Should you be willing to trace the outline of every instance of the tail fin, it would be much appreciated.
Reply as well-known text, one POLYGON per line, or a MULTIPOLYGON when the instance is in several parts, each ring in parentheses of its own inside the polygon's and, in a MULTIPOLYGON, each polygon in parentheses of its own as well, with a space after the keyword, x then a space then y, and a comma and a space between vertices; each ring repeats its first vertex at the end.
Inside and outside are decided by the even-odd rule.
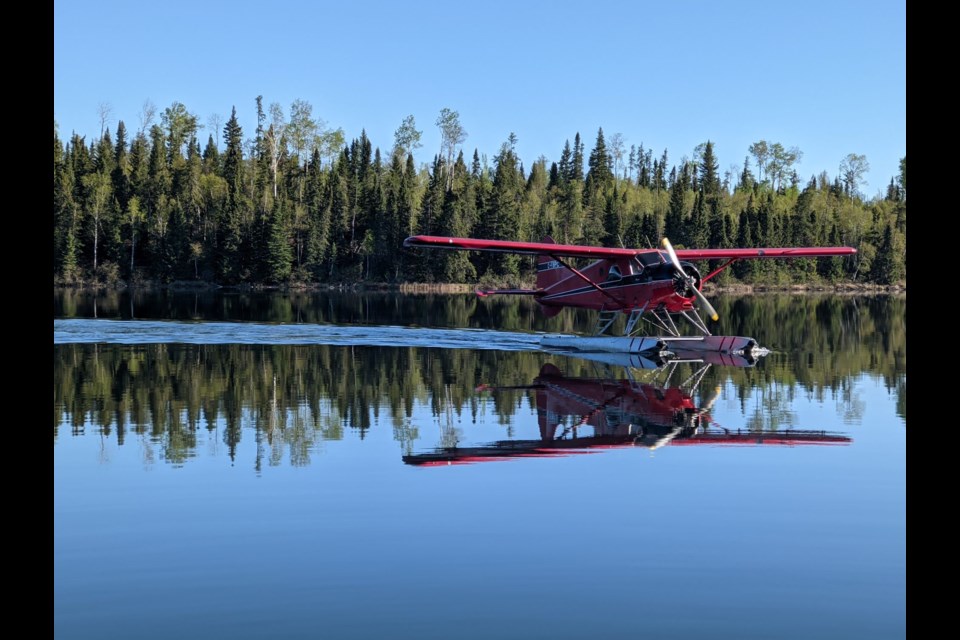
MULTIPOLYGON (((548 255, 538 255, 536 284, 537 288, 541 290, 549 288, 564 278, 565 274, 563 265, 559 263, 556 259, 548 255)), ((549 236, 544 236, 541 241, 543 243, 555 244, 555 241, 549 236)))

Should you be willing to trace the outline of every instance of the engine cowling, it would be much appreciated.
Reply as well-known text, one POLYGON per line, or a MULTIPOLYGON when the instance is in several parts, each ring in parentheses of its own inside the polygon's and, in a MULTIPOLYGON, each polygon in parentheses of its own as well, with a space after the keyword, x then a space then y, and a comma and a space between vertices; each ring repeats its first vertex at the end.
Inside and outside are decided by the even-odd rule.
POLYGON ((678 274, 675 274, 673 279, 674 283, 674 287, 677 294, 687 298, 691 298, 696 294, 688 288, 688 282, 691 282, 699 290, 701 286, 702 280, 701 274, 695 266, 688 262, 680 262, 681 266, 686 274, 692 278, 686 280, 678 274))

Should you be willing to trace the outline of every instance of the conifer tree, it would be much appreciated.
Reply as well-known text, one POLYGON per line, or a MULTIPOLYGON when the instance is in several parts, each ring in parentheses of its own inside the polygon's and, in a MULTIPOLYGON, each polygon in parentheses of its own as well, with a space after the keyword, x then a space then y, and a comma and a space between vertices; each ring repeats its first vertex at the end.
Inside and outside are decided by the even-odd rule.
POLYGON ((741 172, 737 188, 747 190, 752 190, 756 181, 751 171, 750 172, 749 156, 746 156, 744 162, 743 168, 741 172))
POLYGON ((604 246, 611 247, 620 247, 623 240, 625 230, 624 211, 625 206, 617 185, 614 185, 612 196, 608 199, 604 217, 604 230, 605 232, 603 240, 604 246))
POLYGON ((699 248, 714 247, 710 242, 712 233, 711 223, 706 208, 706 196, 703 189, 696 194, 693 207, 687 227, 687 238, 686 243, 691 247, 699 248))
POLYGON ((664 235, 675 245, 686 245, 687 241, 685 218, 685 204, 686 188, 688 180, 687 165, 685 162, 678 179, 674 180, 671 188, 669 209, 665 220, 664 235))
MULTIPOLYGON (((448 181, 447 172, 444 167, 445 161, 440 155, 435 155, 434 161, 426 193, 422 201, 420 213, 417 219, 417 233, 423 235, 441 235, 439 232, 446 195, 448 181)), ((432 281, 435 275, 440 273, 444 266, 441 252, 428 252, 420 261, 415 271, 417 281, 432 281)))
POLYGON ((266 270, 267 280, 276 283, 282 283, 289 280, 292 270, 293 253, 287 228, 285 209, 286 198, 276 198, 268 225, 268 239, 266 257, 266 270))
POLYGON ((137 195, 141 200, 141 206, 143 206, 143 202, 147 189, 147 179, 149 171, 149 145, 146 136, 142 133, 138 133, 130 145, 129 162, 129 189, 130 195, 137 195))
POLYGON ((369 217, 374 214, 366 209, 368 202, 367 193, 371 186, 371 166, 372 146, 363 129, 360 138, 351 142, 350 159, 350 192, 351 196, 350 209, 350 230, 349 245, 354 256, 358 256, 361 252, 361 246, 369 228, 369 217))
POLYGON ((215 173, 219 174, 221 170, 220 163, 220 154, 216 144, 215 145, 213 134, 210 134, 206 145, 203 152, 202 160, 203 172, 206 174, 215 173))
POLYGON ((895 237, 896 233, 892 225, 888 224, 884 227, 883 237, 877 249, 877 254, 871 266, 871 278, 879 284, 888 285, 897 283, 902 277, 903 270, 902 247, 895 237))
POLYGON ((350 264, 351 249, 350 244, 351 218, 351 181, 349 151, 345 148, 332 167, 328 183, 328 196, 330 209, 331 231, 331 250, 335 263, 335 268, 341 271, 350 264))
POLYGON ((705 144, 703 153, 699 167, 699 182, 707 201, 707 205, 715 199, 719 197, 720 188, 719 169, 719 165, 714 154, 712 142, 708 140, 705 144))
POLYGON ((324 279, 323 265, 327 257, 329 238, 329 209, 324 201, 325 185, 324 177, 321 167, 321 158, 319 149, 315 148, 308 166, 305 186, 307 213, 309 220, 309 228, 307 237, 305 266, 309 274, 318 280, 324 279))
POLYGON ((118 208, 122 211, 126 210, 128 200, 131 196, 130 174, 131 170, 127 147, 125 123, 120 119, 117 128, 117 139, 114 149, 114 161, 111 176, 113 192, 117 202, 118 208))
MULTIPOLYGON (((441 235, 457 237, 469 237, 472 229, 473 208, 475 204, 471 175, 467 168, 461 151, 453 168, 451 186, 445 193, 442 216, 437 227, 441 235)), ((441 282, 465 283, 476 279, 476 272, 466 252, 456 251, 436 252, 444 257, 441 265, 441 269, 436 275, 441 282)))
POLYGON ((537 241, 547 235, 551 236, 555 233, 556 221, 556 207, 552 205, 548 174, 546 168, 546 159, 542 156, 533 165, 525 187, 522 208, 524 214, 521 224, 521 237, 527 237, 537 241))
MULTIPOLYGON (((754 224, 753 219, 755 216, 753 198, 752 193, 748 198, 747 207, 740 212, 739 219, 737 241, 737 246, 743 248, 749 248, 755 246, 752 230, 754 224)), ((739 260, 732 265, 733 272, 736 277, 741 280, 745 280, 752 276, 754 260, 739 260)))
POLYGON ((574 181, 583 182, 585 177, 584 174, 584 146, 578 131, 575 135, 573 153, 571 161, 571 170, 570 179, 574 181))
MULTIPOLYGON (((730 243, 728 234, 729 226, 726 219, 728 217, 721 211, 719 200, 715 199, 710 202, 708 217, 709 239, 709 247, 714 248, 730 248, 730 243)), ((710 260, 709 265, 710 272, 720 267, 722 261, 718 260, 710 260)), ((729 275, 725 269, 717 277, 717 283, 724 283, 727 279, 729 275)))
MULTIPOLYGON (((822 258, 818 263, 821 276, 831 281, 838 281, 843 277, 844 273, 843 257, 822 258)), ((836 222, 831 225, 831 230, 828 237, 828 241, 831 246, 840 246, 843 244, 842 237, 836 222)))
POLYGON ((242 241, 242 220, 247 207, 244 191, 245 174, 242 150, 242 129, 237 119, 235 106, 233 106, 231 116, 224 127, 225 152, 223 162, 223 174, 227 187, 227 197, 225 205, 221 210, 217 223, 216 246, 217 275, 225 281, 230 283, 237 282, 241 276, 242 258, 240 253, 242 241))
POLYGON ((594 186, 599 189, 603 189, 612 184, 614 178, 611 166, 612 162, 610 154, 607 150, 602 128, 599 128, 595 145, 590 155, 588 163, 589 167, 588 178, 592 177, 594 186))
POLYGON ((80 221, 80 208, 75 198, 75 177, 70 146, 63 150, 55 128, 54 139, 54 268, 62 277, 66 283, 73 283, 79 276, 79 253, 80 249, 77 235, 80 221))
MULTIPOLYGON (((402 248, 402 243, 405 238, 412 234, 416 224, 417 197, 416 172, 412 153, 407 156, 404 169, 401 175, 397 200, 397 212, 396 221, 398 226, 396 249, 402 248)), ((410 266, 401 259, 397 264, 396 277, 406 276, 410 266)))
MULTIPOLYGON (((796 246, 816 246, 820 244, 817 235, 817 216, 815 206, 815 199, 817 195, 817 188, 813 179, 798 196, 790 222, 790 228, 789 233, 785 241, 789 244, 796 246)), ((790 260, 789 268, 795 276, 803 280, 807 280, 816 273, 816 260, 808 258, 790 260)))
MULTIPOLYGON (((502 145, 500 152, 495 159, 496 167, 493 182, 490 205, 484 216, 486 221, 484 227, 490 230, 492 239, 511 240, 518 238, 520 221, 520 206, 523 190, 523 181, 518 169, 518 163, 512 144, 508 141, 502 145)), ((519 256, 511 254, 494 254, 492 267, 494 274, 512 276, 518 274, 519 256)))
POLYGON ((652 150, 643 151, 643 145, 640 147, 641 155, 638 159, 639 163, 639 186, 643 188, 650 188, 652 184, 653 170, 652 159, 652 150))
POLYGON ((654 188, 658 196, 660 192, 666 190, 668 186, 666 178, 668 156, 666 148, 664 150, 659 163, 655 163, 654 170, 654 188))

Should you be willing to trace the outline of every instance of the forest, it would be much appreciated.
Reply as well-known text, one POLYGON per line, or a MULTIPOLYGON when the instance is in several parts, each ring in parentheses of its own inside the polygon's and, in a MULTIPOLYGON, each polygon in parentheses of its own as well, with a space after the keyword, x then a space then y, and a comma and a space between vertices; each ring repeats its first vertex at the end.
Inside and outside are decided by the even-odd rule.
POLYGON ((102 112, 100 134, 90 141, 75 132, 64 142, 54 120, 54 215, 53 270, 55 286, 114 287, 199 283, 232 286, 398 285, 405 283, 525 283, 532 277, 529 260, 514 255, 418 251, 401 247, 407 235, 422 234, 533 241, 549 236, 561 243, 650 248, 666 235, 676 247, 760 247, 842 245, 857 248, 857 255, 843 258, 738 262, 715 278, 718 284, 829 285, 856 283, 905 286, 906 276, 906 157, 884 192, 868 199, 860 191, 870 164, 865 156, 852 153, 841 160, 837 174, 799 175, 800 149, 762 138, 743 151, 744 157, 722 172, 712 141, 707 140, 676 161, 643 145, 626 147, 622 135, 598 130, 589 153, 579 132, 559 146, 559 162, 541 157, 526 165, 515 153, 516 135, 512 133, 491 158, 477 149, 465 155, 466 134, 457 112, 444 107, 435 122, 441 133, 441 151, 426 163, 415 160, 422 133, 411 114, 397 127, 391 147, 382 153, 365 134, 348 142, 342 129, 331 129, 304 100, 295 100, 286 112, 277 102, 267 107, 256 97, 257 129, 246 137, 234 108, 225 123, 214 115, 208 128, 179 101, 160 112, 148 100, 139 116, 139 129, 130 131, 121 119, 112 132, 102 112), (203 146, 201 130, 210 129, 203 146))

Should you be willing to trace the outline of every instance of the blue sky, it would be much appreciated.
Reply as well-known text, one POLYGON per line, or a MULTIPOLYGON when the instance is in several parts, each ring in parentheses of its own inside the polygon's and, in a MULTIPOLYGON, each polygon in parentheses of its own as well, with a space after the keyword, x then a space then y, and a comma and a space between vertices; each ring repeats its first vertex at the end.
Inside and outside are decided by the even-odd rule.
POLYGON ((252 137, 256 122, 255 96, 288 109, 294 99, 306 100, 330 128, 342 128, 349 142, 365 129, 374 146, 386 153, 403 118, 412 114, 423 135, 415 157, 422 164, 439 151, 440 135, 435 123, 443 107, 457 111, 467 135, 463 148, 469 158, 476 149, 491 160, 512 132, 517 136, 516 150, 527 169, 540 156, 557 161, 565 143, 579 132, 589 153, 601 127, 607 140, 621 133, 627 146, 642 144, 659 156, 666 147, 671 166, 707 139, 713 141, 722 172, 743 162, 751 143, 763 139, 803 151, 797 170, 804 181, 824 170, 834 177, 847 153, 865 154, 871 167, 863 193, 871 197, 888 184, 906 153, 906 13, 905 0, 773 2, 648 2, 644 0, 437 2, 391 2, 379 0, 266 2, 203 0, 150 3, 108 0, 57 0, 54 5, 54 118, 64 139, 74 131, 92 140, 100 131, 99 105, 109 104, 111 131, 120 119, 136 130, 147 99, 161 111, 178 100, 207 127, 200 134, 205 143, 213 113, 226 119, 235 105, 245 136, 252 137))

